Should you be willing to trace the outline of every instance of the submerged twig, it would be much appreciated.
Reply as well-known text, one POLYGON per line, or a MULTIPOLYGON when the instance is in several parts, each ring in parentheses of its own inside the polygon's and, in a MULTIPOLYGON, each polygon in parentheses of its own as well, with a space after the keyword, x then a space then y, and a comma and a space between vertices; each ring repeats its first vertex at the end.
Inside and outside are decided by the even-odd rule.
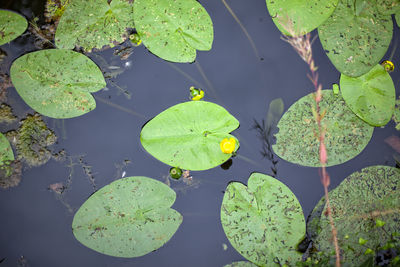
POLYGON ((320 102, 322 99, 322 85, 319 84, 317 71, 312 54, 312 42, 310 33, 308 33, 304 36, 295 36, 294 27, 292 22, 289 18, 286 23, 280 23, 291 36, 282 36, 282 39, 290 44, 298 54, 308 65, 311 75, 308 76, 314 86, 315 92, 314 99, 315 97, 316 108, 315 117, 318 128, 319 136, 318 135, 319 143, 319 157, 321 165, 321 181, 323 185, 326 202, 326 208, 327 206, 326 214, 329 220, 331 228, 333 243, 335 248, 336 260, 336 267, 340 267, 340 250, 337 237, 337 231, 333 220, 332 213, 328 191, 328 188, 330 184, 330 177, 326 170, 326 165, 328 157, 324 140, 325 136, 325 129, 321 123, 323 115, 320 109, 320 102))

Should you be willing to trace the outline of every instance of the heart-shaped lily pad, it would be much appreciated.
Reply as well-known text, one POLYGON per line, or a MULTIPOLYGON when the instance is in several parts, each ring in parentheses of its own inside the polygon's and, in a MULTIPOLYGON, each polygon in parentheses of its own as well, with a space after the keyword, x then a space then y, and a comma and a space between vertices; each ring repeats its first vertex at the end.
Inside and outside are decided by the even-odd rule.
POLYGON ((301 253, 296 251, 297 245, 305 238, 305 222, 303 212, 301 206, 296 197, 288 187, 276 179, 270 176, 258 173, 253 173, 249 178, 247 187, 241 183, 237 182, 231 182, 226 189, 221 208, 221 221, 225 234, 232 245, 243 257, 259 266, 274 266, 274 263, 278 261, 282 264, 295 262, 301 259, 301 253))
POLYGON ((196 56, 196 50, 210 50, 213 42, 213 27, 211 19, 205 9, 196 0, 175 0, 172 2, 169 0, 134 0, 134 18, 136 28, 144 45, 154 54, 166 60, 177 62, 193 62, 196 56))
POLYGON ((13 161, 14 159, 14 155, 11 147, 9 142, 5 136, 1 133, 0 134, 0 167, 10 161, 13 161))
POLYGON ((143 146, 149 153, 159 160, 171 166, 189 170, 204 170, 212 168, 221 164, 228 160, 232 155, 229 153, 223 153, 220 146, 221 140, 233 138, 236 142, 234 151, 238 150, 239 144, 236 138, 228 133, 234 130, 239 126, 239 122, 227 111, 222 107, 214 103, 203 101, 190 101, 184 103, 178 104, 167 109, 155 117, 144 126, 141 132, 140 139, 143 146))
MULTIPOLYGON (((377 248, 385 245, 391 238, 390 234, 397 232, 400 228, 400 218, 399 214, 400 200, 400 170, 396 168, 385 166, 371 166, 363 169, 350 175, 337 187, 329 193, 331 206, 333 207, 332 214, 335 226, 337 230, 339 246, 341 249, 341 260, 351 266, 357 266, 368 259, 369 255, 364 254, 367 248, 377 251, 377 248), (379 220, 385 222, 383 227, 377 226, 376 221, 379 220), (360 237, 367 242, 364 244, 360 243, 360 237)), ((334 249, 331 239, 331 228, 329 220, 324 214, 326 213, 326 205, 320 217, 318 236, 314 240, 314 247, 328 255, 334 249)))
MULTIPOLYGON (((359 118, 349 109, 341 96, 334 96, 331 90, 322 90, 322 99, 320 103, 321 112, 326 112, 321 122, 322 126, 325 130, 325 144, 328 155, 327 166, 331 166, 343 163, 355 157, 365 148, 372 136, 374 128, 359 118)), ((290 162, 305 166, 317 167, 321 166, 319 158, 319 136, 318 127, 313 112, 315 109, 315 93, 312 93, 299 100, 290 107, 282 117, 278 124, 279 131, 276 135, 276 143, 273 147, 274 152, 280 157, 290 162)))
POLYGON ((374 126, 383 126, 390 120, 394 111, 396 97, 395 92, 395 88, 391 77, 382 66, 378 64, 366 74, 355 78, 342 74, 340 80, 340 85, 341 93, 346 103, 355 114, 368 123, 374 126))
POLYGON ((68 118, 80 116, 94 109, 96 105, 94 98, 90 93, 98 91, 106 86, 104 78, 101 71, 94 62, 82 54, 73 51, 60 49, 52 49, 50 50, 43 50, 27 54, 14 61, 11 67, 10 74, 12 82, 20 96, 31 108, 45 116, 56 118, 68 118))
POLYGON ((22 16, 14 12, 6 10, 0 10, 0 45, 2 45, 9 42, 13 40, 23 33, 26 29, 28 25, 26 19, 22 16))
POLYGON ((362 75, 370 70, 379 62, 386 52, 392 39, 393 25, 392 19, 390 15, 384 15, 377 12, 375 0, 367 0, 361 1, 363 5, 355 5, 353 0, 339 1, 338 5, 331 17, 318 27, 318 32, 322 45, 331 61, 340 72, 348 76, 355 77, 362 75))
POLYGON ((119 257, 139 257, 155 250, 164 245, 173 235, 176 232, 182 221, 182 216, 175 210, 170 208, 176 198, 176 193, 165 184, 150 178, 137 176, 124 178, 113 182, 94 193, 80 208, 75 215, 73 220, 72 227, 76 239, 84 245, 98 252, 109 255, 119 257))
POLYGON ((133 4, 125 0, 115 0, 111 1, 103 0, 91 0, 89 1, 70 1, 59 22, 55 36, 55 42, 57 47, 67 49, 72 49, 76 46, 81 47, 86 51, 90 51, 94 48, 100 49, 104 46, 114 46, 114 43, 122 43, 127 37, 127 28, 134 28, 133 15, 133 4))
POLYGON ((296 36, 305 34, 315 29, 327 19, 328 19, 337 6, 338 0, 327 0, 323 1, 317 0, 266 0, 267 7, 270 15, 278 28, 283 34, 296 36), (289 34, 288 30, 292 31, 289 34))

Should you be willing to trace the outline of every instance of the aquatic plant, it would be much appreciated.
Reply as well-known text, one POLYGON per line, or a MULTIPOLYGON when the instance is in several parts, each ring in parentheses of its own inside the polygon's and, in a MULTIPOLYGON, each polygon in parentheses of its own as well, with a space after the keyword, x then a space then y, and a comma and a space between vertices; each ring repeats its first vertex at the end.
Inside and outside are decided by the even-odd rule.
POLYGON ((9 161, 6 163, 2 165, 0 165, 0 187, 4 189, 8 189, 8 188, 17 186, 20 182, 22 177, 22 165, 21 161, 17 160, 12 160, 14 161, 9 161))
POLYGON ((26 19, 22 16, 14 12, 7 10, 0 10, 0 45, 2 45, 11 41, 16 38, 23 33, 26 29, 28 25, 26 19))
POLYGON ((259 173, 253 173, 249 178, 247 187, 241 183, 237 182, 233 182, 229 183, 225 191, 221 207, 221 222, 225 233, 232 246, 244 257, 258 266, 273 266, 293 263, 301 259, 301 254, 296 249, 298 244, 304 239, 306 230, 304 216, 300 204, 295 196, 288 187, 273 177, 259 173))
POLYGON ((214 103, 203 101, 190 101, 175 105, 162 112, 144 125, 141 132, 140 139, 141 143, 145 150, 159 160, 173 167, 177 167, 188 170, 206 170, 217 166, 227 161, 238 148, 239 144, 238 140, 228 133, 234 130, 239 126, 239 122, 227 111, 222 107, 214 103), (222 153, 220 146, 220 142, 225 138, 234 138, 236 145, 228 153, 222 153))
POLYGON ((3 102, 0 106, 0 123, 11 123, 16 121, 17 117, 15 117, 12 111, 12 108, 8 105, 4 103, 3 102))
POLYGON ((76 213, 73 220, 72 225, 73 232, 77 240, 86 246, 101 253, 118 257, 138 257, 146 254, 161 247, 172 237, 179 227, 182 222, 182 215, 178 212, 170 207, 175 202, 176 196, 175 192, 166 185, 156 180, 146 177, 137 176, 133 177, 128 177, 117 180, 95 192, 80 208, 76 213))
POLYGON ((15 147, 17 152, 17 159, 26 162, 30 166, 39 166, 45 164, 52 156, 52 152, 48 148, 48 146, 53 145, 56 141, 57 137, 55 135, 46 125, 39 114, 32 115, 27 115, 26 119, 21 121, 21 126, 16 130, 10 131, 6 133, 7 137, 15 147))
POLYGON ((49 49, 26 54, 13 62, 10 71, 11 80, 17 91, 25 102, 36 111, 43 115, 54 118, 70 118, 82 115, 92 110, 97 106, 91 93, 96 92, 105 87, 106 84, 102 73, 95 63, 85 56, 79 53, 73 51, 61 49, 49 49))

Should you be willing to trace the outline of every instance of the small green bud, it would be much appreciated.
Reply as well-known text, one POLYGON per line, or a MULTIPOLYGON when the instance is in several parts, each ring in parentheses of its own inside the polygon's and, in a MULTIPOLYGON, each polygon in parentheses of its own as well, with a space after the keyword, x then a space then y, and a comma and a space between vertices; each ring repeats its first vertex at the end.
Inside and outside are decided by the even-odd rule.
POLYGON ((386 222, 383 221, 379 219, 377 219, 376 222, 376 226, 379 227, 383 227, 384 226, 386 222))
POLYGON ((349 235, 347 233, 344 237, 345 239, 349 239, 349 235))
POLYGON ((334 84, 332 85, 333 93, 336 97, 339 93, 339 85, 338 84, 334 84))
POLYGON ((368 248, 364 253, 364 255, 373 254, 374 252, 372 249, 368 248))
POLYGON ((366 244, 368 240, 364 239, 360 237, 358 242, 359 242, 360 245, 362 245, 366 244))
POLYGON ((179 180, 182 175, 182 171, 181 169, 177 167, 174 167, 170 169, 170 174, 171 178, 179 180))

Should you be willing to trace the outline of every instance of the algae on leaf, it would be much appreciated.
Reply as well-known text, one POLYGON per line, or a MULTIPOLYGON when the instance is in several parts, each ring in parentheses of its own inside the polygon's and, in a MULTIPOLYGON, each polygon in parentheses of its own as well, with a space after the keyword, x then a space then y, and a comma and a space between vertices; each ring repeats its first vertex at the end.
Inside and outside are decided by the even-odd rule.
POLYGON ((368 123, 374 126, 383 126, 389 122, 392 116, 394 110, 396 97, 395 92, 395 88, 391 77, 383 67, 379 64, 365 74, 356 78, 345 76, 347 75, 342 74, 340 80, 340 88, 343 98, 348 106, 355 114, 368 123))
POLYGON ((227 111, 222 107, 214 103, 203 101, 189 101, 171 107, 161 113, 145 124, 141 132, 140 139, 143 146, 150 154, 159 160, 173 167, 177 167, 188 170, 206 170, 217 166, 228 160, 233 155, 221 152, 220 143, 225 139, 234 138, 235 144, 234 153, 238 148, 239 144, 237 139, 228 133, 234 130, 239 126, 239 122, 227 111))
POLYGON ((233 262, 230 264, 224 265, 224 267, 256 267, 258 266, 253 263, 248 261, 236 261, 238 262, 233 262))
POLYGON ((92 0, 88 1, 70 0, 59 22, 55 36, 55 43, 58 48, 72 49, 76 46, 81 47, 86 51, 91 51, 93 48, 100 49, 104 46, 114 46, 115 43, 121 43, 128 37, 127 28, 134 28, 133 15, 133 5, 126 0, 115 0, 111 1, 103 0, 92 0))
MULTIPOLYGON (((335 226, 337 230, 339 246, 341 249, 342 260, 351 266, 358 266, 358 264, 367 260, 369 256, 365 254, 366 249, 369 248, 376 251, 378 247, 383 247, 391 238, 390 234, 396 232, 400 229, 400 170, 396 168, 384 166, 372 166, 363 169, 350 175, 337 187, 329 193, 330 201, 332 208, 332 214, 335 226), (384 227, 379 227, 375 224, 378 219, 385 222, 384 227), (360 238, 366 240, 365 245, 359 243, 360 238)), ((328 218, 324 215, 326 212, 326 206, 324 207, 319 224, 321 230, 313 241, 316 248, 328 254, 334 249, 331 239, 331 227, 328 218)), ((318 258, 318 254, 313 255, 318 258)))
MULTIPOLYGON (((333 95, 332 90, 322 90, 322 99, 320 103, 321 112, 326 112, 321 122, 323 129, 325 129, 325 143, 328 154, 327 162, 327 166, 331 166, 343 163, 357 156, 366 146, 371 138, 374 128, 356 116, 347 106, 342 97, 333 95)), ((279 131, 276 135, 276 143, 273 147, 274 152, 280 157, 290 162, 305 166, 317 167, 321 166, 319 158, 319 135, 318 128, 313 111, 315 112, 315 93, 312 93, 299 100, 290 107, 282 117, 278 124, 279 131)))
POLYGON ((269 13, 278 29, 285 35, 292 35, 288 32, 289 28, 294 34, 294 36, 303 35, 315 29, 331 16, 335 9, 338 3, 338 0, 324 0, 326 1, 314 0, 266 0, 266 2, 269 13))
POLYGON ((376 5, 379 12, 383 14, 388 15, 394 14, 400 12, 400 0, 377 0, 377 4, 376 5))
POLYGON ((22 16, 14 12, 6 10, 0 10, 0 45, 2 45, 9 42, 13 40, 23 33, 26 29, 28 25, 26 19, 22 16))
POLYGON ((395 108, 392 119, 393 119, 393 120, 396 124, 396 128, 399 132, 400 130, 400 96, 395 102, 395 108))
POLYGON ((210 50, 213 42, 213 27, 211 19, 205 9, 196 0, 134 0, 134 17, 136 29, 144 45, 154 54, 165 60, 176 62, 194 62, 196 55, 196 50, 210 50))
POLYGON ((249 178, 247 187, 241 183, 237 182, 231 182, 226 189, 221 207, 221 221, 225 234, 232 245, 243 257, 259 266, 276 266, 278 261, 281 265, 293 263, 301 259, 301 253, 296 251, 298 244, 305 238, 305 222, 302 209, 296 197, 288 187, 276 179, 270 176, 258 173, 253 173, 249 178))
POLYGON ((363 6, 355 5, 355 0, 341 0, 330 18, 318 27, 318 32, 322 45, 331 61, 338 71, 348 76, 355 77, 362 75, 370 70, 379 62, 386 52, 392 38, 393 28, 393 24, 391 16, 378 13, 375 0, 363 0, 363 6))
POLYGON ((135 177, 127 177, 113 182, 94 193, 79 209, 74 217, 72 225, 73 232, 76 239, 84 245, 94 250, 107 255, 118 257, 138 257, 154 251, 164 245, 174 234, 182 222, 182 217, 180 213, 170 207, 174 202, 176 198, 175 192, 166 185, 156 180, 145 177, 137 176, 135 177))
POLYGON ((13 62, 10 72, 12 82, 22 99, 32 108, 43 115, 54 118, 70 118, 82 115, 94 109, 96 105, 95 101, 91 93, 99 90, 107 86, 101 71, 94 62, 87 57, 79 53, 73 51, 61 49, 52 49, 50 50, 43 50, 26 54, 13 62))

